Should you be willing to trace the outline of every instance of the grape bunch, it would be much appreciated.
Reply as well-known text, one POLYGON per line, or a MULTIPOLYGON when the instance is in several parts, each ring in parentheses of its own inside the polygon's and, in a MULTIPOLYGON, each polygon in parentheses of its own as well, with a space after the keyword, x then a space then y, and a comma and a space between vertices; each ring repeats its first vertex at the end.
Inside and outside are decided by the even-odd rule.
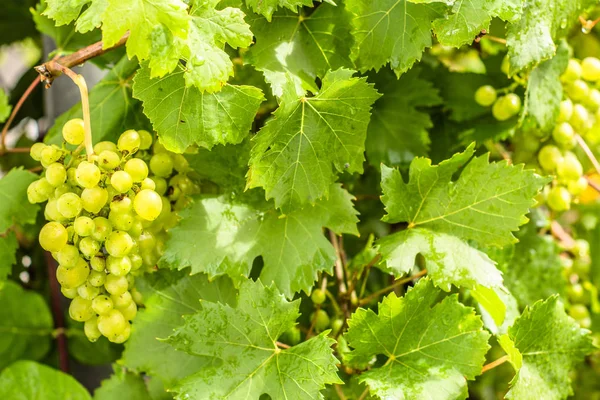
POLYGON ((33 144, 30 157, 42 163, 44 175, 27 188, 28 200, 32 203, 46 203, 44 213, 47 222, 40 231, 39 238, 41 246, 52 254, 59 264, 56 274, 63 296, 72 299, 68 311, 73 320, 84 322, 84 331, 89 341, 95 341, 102 335, 116 343, 123 343, 130 335, 131 323, 137 312, 137 303, 141 303, 141 295, 134 288, 134 276, 153 269, 161 255, 166 231, 178 221, 174 210, 185 206, 187 195, 198 189, 185 174, 189 168, 185 157, 168 152, 146 131, 127 130, 120 135, 117 144, 108 141, 96 143, 94 153, 88 157, 79 154, 85 136, 82 119, 72 119, 65 124, 62 131, 65 142, 79 147, 73 151, 55 145, 33 144))
POLYGON ((568 284, 567 289, 567 293, 569 301, 569 314, 573 318, 584 328, 589 329, 592 323, 589 310, 593 298, 597 297, 597 290, 590 280, 591 260, 589 242, 583 239, 577 239, 567 253, 561 257, 563 264, 565 276, 568 284))

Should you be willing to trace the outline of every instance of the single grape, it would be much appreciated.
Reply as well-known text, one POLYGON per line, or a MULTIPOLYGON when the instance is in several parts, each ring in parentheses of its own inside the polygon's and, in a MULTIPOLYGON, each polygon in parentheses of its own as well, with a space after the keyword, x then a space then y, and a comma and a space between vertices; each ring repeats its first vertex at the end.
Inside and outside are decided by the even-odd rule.
POLYGON ((168 186, 167 181, 164 179, 159 177, 153 176, 151 179, 154 181, 155 185, 155 189, 154 189, 159 195, 163 195, 166 193, 168 186))
POLYGON ((115 229, 123 231, 129 231, 133 226, 135 221, 135 217, 133 213, 129 212, 120 213, 110 212, 109 215, 109 222, 113 225, 115 229))
POLYGON ((590 245, 588 241, 584 239, 576 239, 573 247, 571 251, 577 258, 581 258, 590 257, 590 245))
POLYGON ((137 131, 140 137, 140 147, 139 145, 140 150, 148 150, 152 146, 153 140, 152 134, 145 130, 139 130, 137 131))
POLYGON ((81 118, 76 118, 67 121, 62 129, 62 133, 64 140, 68 143, 73 145, 77 145, 81 144, 84 140, 85 134, 84 126, 84 122, 81 118))
POLYGON ((311 295, 311 299, 315 305, 319 305, 325 302, 326 298, 326 295, 324 291, 320 289, 314 289, 311 295))
POLYGON ((577 180, 582 176, 583 172, 583 168, 577 157, 574 153, 570 152, 566 152, 564 157, 562 161, 557 166, 557 173, 558 177, 567 181, 572 180, 577 180))
POLYGON ((93 299, 91 305, 93 309, 97 314, 102 315, 109 313, 114 307, 114 304, 112 299, 105 295, 99 295, 93 299))
POLYGON ((64 287, 68 289, 76 288, 80 286, 85 283, 89 275, 90 270, 86 263, 81 259, 79 260, 75 267, 68 268, 68 269, 62 266, 58 266, 56 273, 57 281, 64 287))
POLYGON ((478 88, 474 96, 476 103, 484 107, 491 106, 496 100, 497 96, 496 91, 491 85, 485 85, 478 88))
POLYGON ((509 111, 505 104, 505 96, 501 96, 503 97, 498 98, 494 104, 493 105, 492 109, 492 113, 495 119, 499 121, 503 121, 507 120, 512 117, 512 116, 509 111))
POLYGON ((142 305, 143 303, 143 295, 135 288, 134 287, 131 291, 131 294, 134 301, 137 305, 142 305))
POLYGON ((125 163, 124 169, 131 177, 134 182, 141 182, 148 177, 148 167, 146 163, 142 160, 138 158, 132 158, 125 163))
POLYGON ((121 231, 115 231, 110 234, 106 240, 105 245, 106 250, 111 256, 116 257, 124 257, 133 249, 134 245, 134 241, 128 233, 121 231))
POLYGON ((588 186, 588 182, 585 177, 581 177, 578 179, 569 181, 567 185, 568 191, 572 194, 570 195, 576 196, 580 195, 588 186))
POLYGON ((102 287, 104 284, 106 280, 106 275, 104 272, 100 272, 95 270, 91 270, 89 275, 87 279, 90 284, 95 287, 102 287))
POLYGON ((92 235, 95 229, 95 225, 92 219, 86 216, 80 216, 75 219, 73 226, 75 232, 78 236, 82 237, 86 237, 92 235))
POLYGON ((133 154, 139 149, 141 144, 141 140, 140 136, 137 131, 133 130, 127 130, 121 134, 118 140, 117 146, 120 151, 125 153, 133 154))
POLYGON ((106 261, 104 257, 100 256, 94 256, 90 261, 90 265, 94 271, 104 273, 104 272, 106 268, 106 261))
POLYGON ((557 122, 565 122, 569 121, 572 115, 573 111, 573 104, 571 100, 569 99, 560 102, 560 110, 557 122))
POLYGON ((159 154, 154 154, 150 160, 150 170, 156 175, 160 177, 167 177, 171 175, 173 171, 173 160, 171 156, 167 153, 157 153, 159 154))
POLYGON ((585 318, 589 318, 590 315, 588 310, 586 306, 581 304, 575 304, 570 307, 569 311, 569 315, 574 319, 578 321, 583 319, 585 318))
POLYGON ((99 167, 105 170, 112 170, 116 168, 120 165, 121 160, 119 154, 115 152, 107 150, 104 150, 99 154, 98 159, 98 163, 99 167))
POLYGON ((95 164, 86 161, 82 161, 79 165, 76 170, 76 179, 79 186, 90 189, 98 185, 101 177, 101 173, 99 168, 95 164))
POLYGON ((93 148, 95 154, 101 154, 103 151, 118 152, 118 149, 116 144, 110 141, 103 141, 95 144, 93 148))
POLYGON ((560 145, 571 142, 575 136, 575 132, 572 127, 568 122, 564 122, 557 125, 553 131, 552 134, 553 139, 560 145))
POLYGON ((592 112, 596 112, 600 107, 600 91, 594 88, 590 90, 590 91, 587 98, 586 98, 584 102, 586 107, 588 107, 592 112))
POLYGON ((132 304, 133 300, 131 293, 128 291, 125 292, 119 295, 115 295, 111 296, 111 299, 113 303, 115 308, 122 308, 127 307, 131 302, 132 304))
POLYGON ((64 193, 57 201, 57 208, 59 212, 64 218, 69 219, 75 218, 77 216, 81 213, 83 207, 81 198, 74 193, 64 193))
POLYGON ((56 162, 60 160, 63 155, 63 153, 61 149, 54 145, 51 145, 46 147, 41 151, 41 155, 40 159, 42 166, 47 167, 56 162))
POLYGON ((113 275, 108 275, 106 278, 106 282, 104 286, 108 293, 112 295, 119 295, 128 290, 129 284, 126 277, 122 276, 118 277, 113 275))
POLYGON ((71 167, 67 169, 67 184, 73 187, 77 187, 78 186, 76 178, 76 169, 75 167, 71 167))
POLYGON ((581 78, 582 74, 582 67, 578 60, 573 59, 569 59, 567 68, 561 77, 562 80, 566 82, 572 82, 581 78))
POLYGON ((62 184, 66 181, 66 177, 67 173, 65 168, 63 164, 57 163, 53 163, 47 167, 45 176, 47 180, 52 186, 56 187, 62 184))
POLYGON ((581 70, 583 79, 594 82, 600 80, 600 60, 595 57, 588 57, 583 59, 581 63, 581 70))
POLYGON ((162 153, 166 153, 167 151, 160 141, 161 140, 156 140, 153 145, 152 150, 153 153, 155 154, 162 153))
POLYGON ((112 231, 112 225, 108 219, 102 217, 94 218, 95 229, 92 237, 96 240, 100 242, 104 242, 108 237, 112 231))
POLYGON ((133 184, 133 180, 129 173, 125 171, 116 171, 111 177, 110 182, 113 187, 119 193, 124 193, 128 191, 132 188, 133 184))
POLYGON ((66 268, 71 268, 76 266, 80 258, 78 249, 74 246, 70 245, 65 245, 61 250, 57 252, 57 260, 60 265, 66 268))
POLYGON ((102 335, 98 328, 97 323, 97 317, 95 316, 85 321, 84 326, 84 332, 87 338, 90 342, 96 342, 102 335))
POLYGON ((89 300, 92 300, 100 294, 100 290, 99 288, 92 285, 88 282, 86 282, 77 288, 78 292, 78 295, 82 298, 89 300))
POLYGON ((128 322, 127 324, 123 330, 118 334, 114 336, 109 338, 109 342, 110 341, 117 344, 124 343, 130 336, 131 330, 131 326, 128 322))
POLYGON ((120 312, 122 313, 126 320, 131 321, 134 319, 137 313, 137 305, 132 301, 123 307, 117 307, 120 312))
POLYGON ((110 339, 115 336, 121 333, 126 328, 127 322, 121 312, 115 309, 113 309, 105 314, 98 317, 98 327, 100 331, 105 336, 110 339))
POLYGON ((72 301, 69 307, 69 314, 73 320, 82 322, 90 319, 95 316, 94 310, 92 308, 92 301, 76 296, 72 301))
POLYGON ((38 182, 40 181, 34 181, 28 186, 27 191, 27 195, 29 203, 35 204, 37 203, 41 203, 47 200, 48 198, 44 196, 42 192, 38 189, 38 182))
POLYGON ((35 143, 31 146, 30 151, 30 155, 33 160, 37 161, 41 161, 42 153, 42 152, 47 146, 43 143, 35 143))
POLYGON ((46 250, 52 252, 60 251, 67 243, 68 238, 68 234, 66 228, 62 224, 55 222, 48 222, 41 230, 39 236, 40 245, 46 250))
POLYGON ((98 254, 101 248, 101 243, 88 236, 81 239, 79 243, 79 249, 82 254, 86 259, 90 259, 94 257, 94 256, 98 254))
POLYGON ((344 324, 344 320, 337 318, 332 321, 331 326, 332 332, 334 335, 338 333, 342 328, 344 324))
POLYGON ((123 197, 114 200, 111 202, 110 207, 111 212, 118 213, 124 213, 131 212, 133 209, 133 203, 130 197, 123 197))
POLYGON ((122 257, 118 257, 108 256, 106 260, 106 264, 107 268, 110 273, 115 276, 125 276, 132 270, 132 265, 130 259, 126 256, 122 257))
POLYGON ((64 218, 60 212, 58 210, 57 205, 57 201, 56 199, 52 199, 50 200, 49 200, 45 207, 44 212, 44 217, 49 221, 55 221, 59 222, 64 220, 64 218))
POLYGON ((61 292, 63 295, 65 297, 69 299, 74 299, 77 295, 77 289, 75 288, 68 289, 63 287, 61 287, 61 292))
POLYGON ((577 102, 583 101, 588 95, 590 90, 588 85, 584 80, 578 79, 566 86, 566 91, 571 100, 577 102))
POLYGON ((577 275, 582 279, 584 279, 589 276, 589 275, 591 268, 591 259, 588 255, 588 257, 584 257, 576 258, 573 263, 573 272, 577 275))
POLYGON ((161 197, 157 193, 153 191, 148 189, 144 189, 137 194, 134 199, 134 208, 137 214, 143 219, 151 221, 156 219, 160 214, 163 208, 163 203, 161 197))
POLYGON ((554 186, 550 191, 547 197, 547 203, 549 207, 553 210, 558 212, 563 211, 570 209, 571 201, 571 196, 567 189, 561 186, 554 186))
POLYGON ((188 160, 181 154, 174 154, 173 157, 173 162, 175 171, 182 173, 188 172, 190 169, 188 160))
POLYGON ((314 324, 315 331, 319 332, 324 330, 328 328, 330 324, 330 320, 329 316, 325 310, 320 309, 310 315, 310 319, 311 321, 315 320, 315 326, 314 324))
POLYGON ((503 59, 501 65, 501 72, 503 72, 506 76, 510 76, 510 61, 508 55, 506 55, 503 59))
POLYGON ((141 183, 140 188, 143 189, 155 190, 156 189, 156 185, 154 181, 150 178, 145 178, 141 183))
POLYGON ((143 265, 143 261, 142 257, 138 254, 129 254, 128 256, 131 262, 131 270, 138 270, 143 265))
POLYGON ((586 131, 591 127, 590 122, 590 117, 589 113, 585 107, 580 104, 576 104, 573 109, 573 113, 569 121, 572 126, 577 132, 582 133, 586 131))

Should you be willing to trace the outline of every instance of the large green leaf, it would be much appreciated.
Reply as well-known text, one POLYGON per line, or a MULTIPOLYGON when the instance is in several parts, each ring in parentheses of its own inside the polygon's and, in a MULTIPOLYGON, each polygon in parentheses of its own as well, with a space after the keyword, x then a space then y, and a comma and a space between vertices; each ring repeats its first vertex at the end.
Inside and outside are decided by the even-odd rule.
POLYGON ((279 8, 286 8, 292 11, 297 12, 299 7, 306 6, 313 6, 313 0, 245 0, 245 2, 253 11, 266 17, 267 20, 270 21, 274 12, 279 8))
POLYGON ((239 143, 248 136, 258 108, 264 97, 260 89, 250 86, 225 85, 219 93, 204 93, 194 87, 185 87, 184 72, 182 68, 162 78, 150 79, 150 69, 143 66, 134 79, 134 96, 143 102, 144 111, 149 118, 166 148, 172 151, 183 152, 188 146, 196 144, 210 149, 217 144, 239 143))
POLYGON ((167 388, 172 387, 176 381, 199 370, 214 361, 212 357, 197 357, 176 351, 166 343, 158 339, 168 337, 175 328, 183 324, 184 320, 181 316, 194 313, 201 309, 201 300, 227 303, 233 301, 235 292, 230 282, 226 279, 219 279, 209 283, 206 275, 198 274, 190 277, 187 273, 162 270, 143 279, 136 280, 144 297, 145 308, 140 310, 132 327, 131 337, 126 343, 122 361, 127 367, 140 372, 144 372, 162 379, 167 388))
POLYGON ((487 342, 490 336, 482 327, 481 319, 475 314, 473 309, 460 304, 456 294, 440 299, 440 291, 435 288, 429 279, 423 279, 401 299, 393 293, 383 299, 378 308, 378 313, 360 308, 354 313, 348 323, 349 329, 345 337, 352 350, 346 357, 350 364, 362 369, 366 368, 375 356, 383 356, 387 360, 382 366, 374 366, 360 375, 359 380, 367 384, 371 393, 385 399, 455 399, 467 397, 467 380, 479 375, 489 346, 487 342))
POLYGON ((342 383, 337 375, 336 359, 330 346, 335 342, 323 333, 289 349, 278 348, 277 340, 286 331, 295 326, 299 312, 299 301, 288 302, 282 294, 273 287, 266 287, 259 281, 246 280, 240 287, 237 307, 216 303, 203 303, 202 310, 186 318, 185 324, 169 337, 168 342, 178 349, 194 355, 220 358, 223 362, 219 367, 208 367, 183 380, 175 390, 179 393, 179 399, 195 398, 220 399, 259 398, 264 392, 274 399, 321 399, 319 392, 326 384, 342 383))
POLYGON ((4 399, 19 400, 91 400, 91 397, 85 388, 71 376, 62 372, 41 364, 31 361, 18 361, 2 371, 0 375, 0 398, 4 399))
POLYGON ((363 172, 364 147, 371 106, 380 95, 367 83, 365 78, 353 78, 354 71, 341 69, 329 73, 324 77, 321 89, 314 97, 303 96, 297 97, 293 84, 289 83, 283 96, 282 101, 273 118, 255 135, 248 176, 248 187, 264 187, 268 199, 274 198, 276 206, 286 212, 298 209, 328 195, 330 186, 339 172, 363 172))
POLYGON ((572 393, 568 373, 576 364, 583 360, 584 356, 596 350, 592 343, 590 332, 579 327, 577 323, 565 313, 563 305, 556 295, 544 301, 538 301, 532 307, 527 307, 523 313, 509 329, 508 334, 501 337, 499 341, 503 348, 509 355, 509 360, 516 370, 516 377, 510 382, 511 387, 506 397, 508 399, 524 399, 533 398, 553 400, 564 399, 572 393))
POLYGON ((134 374, 116 366, 114 366, 114 372, 109 379, 103 380, 100 387, 94 391, 94 400, 112 400, 116 399, 139 400, 146 400, 150 399, 150 395, 144 381, 144 378, 139 375, 134 374))
POLYGON ((297 16, 287 10, 274 14, 272 21, 268 23, 263 17, 255 16, 248 18, 256 42, 245 56, 245 61, 251 64, 264 73, 266 79, 271 85, 274 95, 281 96, 288 79, 292 79, 299 95, 303 95, 305 90, 318 91, 315 81, 316 77, 322 78, 328 70, 333 70, 343 67, 351 67, 352 63, 349 58, 352 37, 349 33, 350 29, 349 14, 341 3, 337 6, 322 4, 311 14, 302 13, 297 16))
POLYGON ((335 258, 334 248, 323 234, 323 226, 339 234, 346 233, 357 234, 356 225, 357 220, 351 196, 337 184, 331 186, 329 199, 319 201, 316 205, 282 216, 268 203, 262 201, 246 202, 227 196, 198 199, 192 206, 180 213, 182 218, 178 226, 170 230, 171 235, 166 244, 165 252, 160 264, 180 269, 190 266, 193 273, 206 272, 210 277, 228 274, 234 281, 249 275, 255 258, 262 255, 264 265, 260 277, 265 282, 275 282, 280 291, 289 297, 302 290, 308 292, 317 278, 318 271, 331 271, 335 258))
MULTIPOLYGON (((36 360, 41 358, 49 351, 52 338, 53 322, 49 308, 41 295, 35 292, 22 289, 19 285, 10 281, 6 281, 0 290, 0 339, 0 369, 19 359, 29 359, 36 360)), ((11 398, 1 396, 0 398, 11 398)))
POLYGON ((21 225, 31 224, 34 223, 39 209, 38 205, 30 204, 27 198, 27 188, 38 176, 21 168, 13 168, 9 173, 0 179, 0 234, 4 234, 15 222, 21 225))
POLYGON ((18 249, 19 245, 16 236, 13 232, 9 232, 4 236, 0 235, 0 289, 2 286, 4 281, 10 274, 13 266, 16 262, 16 253, 18 249))

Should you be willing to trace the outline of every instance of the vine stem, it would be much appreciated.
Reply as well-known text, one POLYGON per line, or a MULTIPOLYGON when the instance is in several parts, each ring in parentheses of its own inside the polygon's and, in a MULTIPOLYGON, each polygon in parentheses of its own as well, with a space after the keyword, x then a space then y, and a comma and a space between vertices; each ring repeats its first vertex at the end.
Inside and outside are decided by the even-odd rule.
POLYGON ((4 126, 1 134, 0 149, 0 156, 8 152, 19 152, 14 149, 6 149, 5 142, 8 131, 18 112, 26 100, 33 91, 41 81, 41 79, 38 75, 34 80, 29 86, 16 104, 11 113, 8 120, 4 126))
POLYGON ((345 283, 344 272, 342 261, 342 256, 340 247, 337 235, 333 231, 329 230, 330 240, 335 250, 336 255, 335 266, 335 271, 336 279, 338 283, 339 291, 339 295, 341 296, 345 295, 347 291, 347 287, 345 283))
POLYGON ((588 176, 585 177, 585 178, 587 181, 590 187, 591 187, 595 190, 600 193, 600 185, 599 185, 595 182, 588 176))
POLYGON ((68 373, 68 356, 67 341, 65 333, 65 328, 64 317, 60 303, 60 290, 56 275, 56 268, 55 261, 48 252, 45 252, 45 257, 49 279, 51 300, 52 311, 55 322, 55 336, 57 341, 59 357, 59 364, 61 371, 68 373))
POLYGON ((594 167, 597 173, 600 174, 600 164, 589 147, 585 141, 581 136, 577 134, 575 137, 577 142, 584 152, 594 167))
POLYGON ((391 285, 387 287, 375 292, 364 298, 359 301, 359 305, 365 305, 369 303, 373 300, 386 293, 393 290, 398 287, 403 285, 427 274, 427 269, 425 269, 412 276, 402 279, 398 280, 391 285))
POLYGON ((498 359, 483 366, 481 372, 482 374, 492 369, 493 369, 509 360, 509 356, 508 355, 504 355, 498 359))
POLYGON ((551 223, 551 231, 552 235, 559 239, 563 246, 568 249, 573 247, 575 243, 574 239, 573 239, 555 219, 551 223))
POLYGON ((368 394, 369 392, 369 388, 366 388, 362 393, 358 399, 359 400, 364 400, 368 394))
MULTIPOLYGON (((56 61, 49 61, 48 63, 44 64, 53 70, 62 72, 69 77, 79 88, 81 97, 84 126, 84 143, 88 159, 94 154, 92 137, 89 99, 89 95, 87 85, 83 76, 74 72, 69 68, 60 64, 56 61)), ((46 79, 42 78, 42 80, 48 81, 49 78, 46 79)))
POLYGON ((340 400, 347 400, 347 398, 343 392, 339 384, 335 384, 333 385, 337 395, 340 400))
POLYGON ((506 45, 507 43, 506 39, 505 39, 490 35, 486 35, 481 38, 485 38, 494 42, 506 45))

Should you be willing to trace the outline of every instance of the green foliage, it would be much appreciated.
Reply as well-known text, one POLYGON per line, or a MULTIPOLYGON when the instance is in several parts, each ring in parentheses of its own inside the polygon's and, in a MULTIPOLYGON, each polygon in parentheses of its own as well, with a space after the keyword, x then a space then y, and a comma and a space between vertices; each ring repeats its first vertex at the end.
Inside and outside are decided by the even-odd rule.
POLYGON ((0 236, 0 288, 2 287, 2 283, 10 273, 13 265, 16 263, 16 252, 18 248, 18 242, 16 236, 14 232, 10 232, 4 236, 0 236))
POLYGON ((116 366, 114 366, 115 372, 109 379, 103 381, 101 385, 94 393, 94 400, 111 400, 117 398, 123 398, 131 400, 146 400, 150 398, 150 395, 144 381, 143 377, 129 372, 116 366))
POLYGON ((27 201, 27 195, 26 193, 28 185, 36 179, 35 175, 20 168, 15 168, 0 180, 0 198, 2 199, 0 203, 0 234, 3 234, 15 223, 23 225, 34 223, 39 207, 31 204, 27 201))
POLYGON ((9 105, 9 101, 7 93, 3 90, 0 90, 0 122, 3 122, 7 120, 9 116, 12 109, 13 108, 9 105))

